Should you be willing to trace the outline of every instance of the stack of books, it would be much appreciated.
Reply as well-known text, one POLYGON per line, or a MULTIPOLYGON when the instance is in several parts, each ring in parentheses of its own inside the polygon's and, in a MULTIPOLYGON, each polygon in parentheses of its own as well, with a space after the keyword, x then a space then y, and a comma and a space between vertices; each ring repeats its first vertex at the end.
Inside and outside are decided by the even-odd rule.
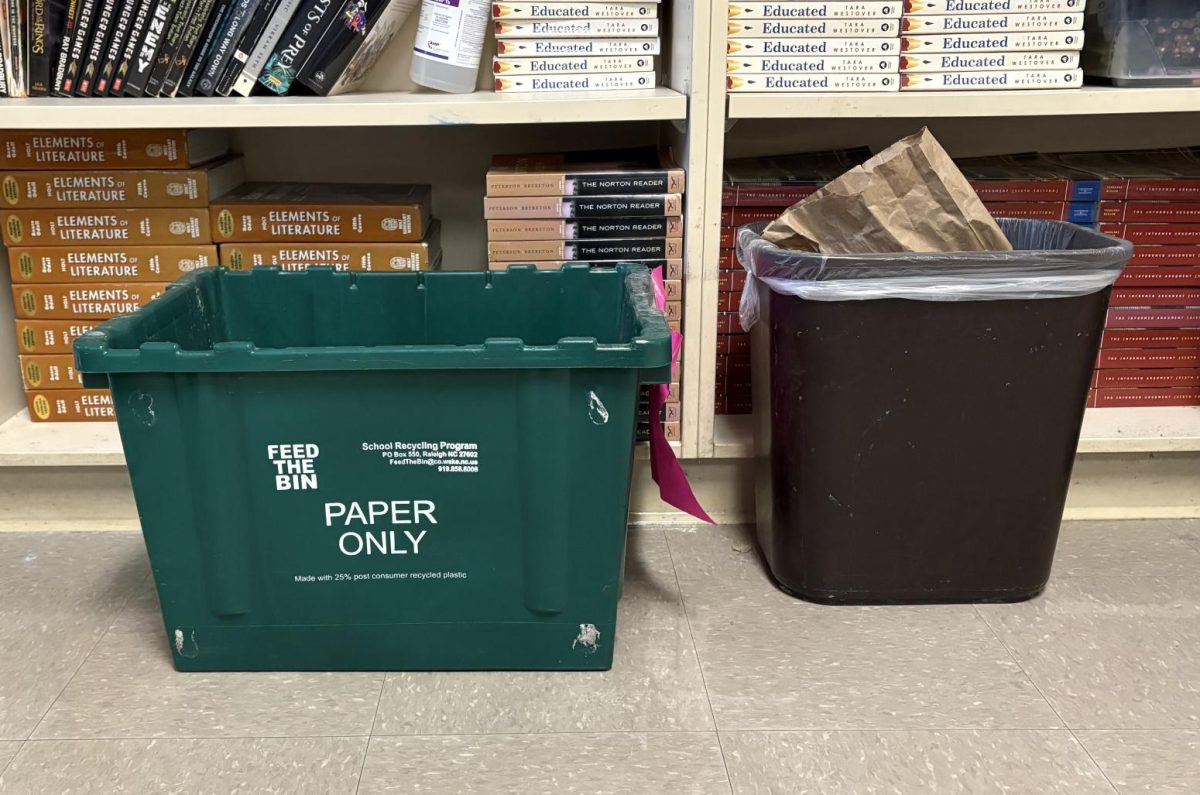
POLYGON ((1081 87, 1084 75, 1079 67, 1085 0, 903 0, 904 7, 900 88, 907 91, 1000 89, 1069 89, 1081 87))
POLYGON ((274 266, 291 272, 314 266, 332 267, 338 270, 398 272, 428 270, 441 265, 440 224, 432 218, 430 185, 307 183, 247 183, 213 201, 210 211, 213 238, 219 245, 219 264, 236 271, 259 266, 274 266))
POLYGON ((493 61, 494 87, 497 92, 592 91, 653 88, 656 84, 655 58, 660 52, 660 0, 601 2, 566 0, 540 0, 536 2, 501 2, 493 4, 494 30, 497 42, 497 54, 493 61))
POLYGON ((728 3, 727 90, 734 92, 895 91, 899 86, 899 40, 901 0, 878 0, 747 2, 732 0, 728 3))
POLYGON ((355 89, 416 5, 418 0, 165 0, 55 0, 28 3, 17 0, 0 0, 0 27, 13 35, 0 37, 0 95, 79 97, 132 96, 224 96, 257 93, 287 94, 296 86, 319 95, 335 95, 355 89))
POLYGON ((226 157, 228 138, 220 131, 113 131, 58 135, 13 131, 0 133, 0 179, 4 200, 0 216, 12 283, 18 350, 30 417, 34 421, 84 421, 113 419, 112 401, 107 390, 86 388, 74 366, 73 341, 103 320, 137 310, 181 275, 217 263, 208 220, 210 198, 235 186, 244 178, 241 157, 226 157))
MULTIPOLYGON (((505 269, 516 264, 551 270, 571 263, 586 263, 600 267, 633 261, 661 271, 667 295, 667 318, 672 327, 682 331, 683 219, 683 195, 686 185, 685 173, 652 147, 643 149, 496 156, 488 172, 484 216, 487 220, 489 269, 505 269)), ((679 374, 676 368, 664 420, 668 439, 678 440, 680 431, 679 374)), ((639 423, 642 437, 646 432, 645 424, 639 423)))

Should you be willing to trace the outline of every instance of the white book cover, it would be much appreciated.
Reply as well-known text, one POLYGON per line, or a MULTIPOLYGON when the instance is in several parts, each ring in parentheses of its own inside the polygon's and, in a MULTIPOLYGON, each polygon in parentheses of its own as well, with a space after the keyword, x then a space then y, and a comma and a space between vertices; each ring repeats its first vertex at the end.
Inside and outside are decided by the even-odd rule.
POLYGON ((509 58, 497 57, 493 59, 493 73, 497 75, 541 75, 564 74, 640 72, 654 70, 654 56, 579 56, 575 57, 533 58, 509 58))
POLYGON ((905 54, 899 58, 901 72, 914 72, 977 71, 1048 69, 1073 69, 1079 66, 1080 52, 1006 52, 905 54))
POLYGON ((652 19, 658 17, 659 4, 655 2, 566 2, 556 0, 552 2, 510 3, 492 3, 492 15, 494 19, 652 19))
POLYGON ((785 92, 849 92, 872 91, 897 91, 899 80, 898 75, 852 74, 816 74, 814 75, 728 75, 726 79, 728 91, 740 93, 785 92))
POLYGON ((893 55, 883 56, 810 56, 726 58, 727 74, 750 74, 867 73, 895 73, 899 71, 900 57, 893 55))
POLYGON ((656 84, 656 76, 654 72, 591 75, 591 74, 554 76, 511 76, 497 77, 494 82, 495 91, 505 93, 552 91, 591 91, 654 88, 656 84))
POLYGON ((814 38, 831 37, 897 37, 902 19, 818 19, 791 21, 761 20, 730 20, 726 29, 730 38, 771 38, 810 37, 814 38))
POLYGON ((494 21, 494 29, 497 39, 514 38, 588 38, 611 37, 642 37, 657 36, 659 32, 659 24, 657 19, 628 20, 624 19, 593 19, 591 20, 532 20, 494 21))
POLYGON ((900 76, 901 90, 910 91, 962 90, 999 90, 1077 88, 1083 84, 1083 72, 1079 69, 1060 70, 967 71, 928 73, 906 73, 900 76))
POLYGON ((1086 0, 903 0, 904 15, 980 14, 1026 13, 1060 13, 1084 11, 1086 0))
POLYGON ((636 39, 502 39, 496 41, 497 55, 504 58, 517 57, 543 57, 584 55, 593 56, 620 55, 659 55, 661 50, 661 44, 658 38, 636 39))
POLYGON ((1022 13, 997 15, 954 15, 932 16, 906 16, 901 20, 903 33, 907 35, 927 35, 933 33, 975 33, 1048 30, 1081 30, 1083 25, 1083 13, 1060 14, 1022 13))
POLYGON ((815 56, 885 55, 899 52, 899 38, 860 38, 802 38, 780 39, 731 38, 727 40, 727 52, 728 56, 747 57, 772 56, 815 56))
POLYGON ((903 53, 955 52, 960 53, 1014 51, 1077 51, 1083 49, 1084 33, 1080 31, 1049 31, 1045 32, 1016 32, 993 34, 957 34, 918 36, 903 36, 900 40, 900 48, 903 53))
POLYGON ((728 7, 729 19, 817 19, 840 18, 862 19, 883 18, 899 18, 903 10, 900 0, 852 0, 800 1, 790 0, 783 2, 729 2, 728 7))

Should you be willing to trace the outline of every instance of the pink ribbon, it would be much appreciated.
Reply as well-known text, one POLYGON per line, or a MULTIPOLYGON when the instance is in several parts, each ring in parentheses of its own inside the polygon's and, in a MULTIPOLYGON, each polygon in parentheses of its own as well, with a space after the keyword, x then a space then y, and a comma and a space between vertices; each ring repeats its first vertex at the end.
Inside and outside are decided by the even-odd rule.
MULTIPOLYGON (((650 461, 652 478, 659 487, 660 497, 664 502, 703 521, 714 524, 714 520, 704 511, 695 496, 689 481, 673 449, 667 440, 662 424, 662 410, 669 394, 669 386, 665 384, 650 385, 650 461)), ((660 269, 652 269, 651 274, 656 306, 663 311, 666 307, 666 293, 660 269)), ((671 359, 672 367, 678 361, 683 339, 679 332, 671 329, 671 359)))

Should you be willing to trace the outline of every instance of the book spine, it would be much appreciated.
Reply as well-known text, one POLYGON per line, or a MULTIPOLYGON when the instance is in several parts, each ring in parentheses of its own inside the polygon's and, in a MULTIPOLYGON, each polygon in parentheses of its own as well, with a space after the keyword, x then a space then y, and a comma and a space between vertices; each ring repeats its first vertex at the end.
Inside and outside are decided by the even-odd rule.
MULTIPOLYGON (((539 270, 557 270, 566 265, 588 264, 593 267, 610 267, 629 260, 589 260, 584 263, 577 261, 553 260, 527 261, 521 263, 503 262, 489 262, 489 270, 506 270, 512 267, 532 267, 539 270)), ((665 280, 677 280, 682 278, 683 268, 681 259, 659 260, 642 260, 637 261, 651 270, 662 268, 665 280)))
POLYGON ((1200 224, 1101 224, 1099 232, 1126 239, 1135 244, 1196 245, 1200 245, 1200 224))
POLYGON ((1176 387, 1174 388, 1144 389, 1095 389, 1095 401, 1092 405, 1099 408, 1122 406, 1134 407, 1139 406, 1200 406, 1200 387, 1176 387))
POLYGON ((648 19, 657 17, 659 4, 655 2, 555 2, 551 3, 492 3, 492 17, 498 19, 648 19))
POLYGON ((1133 266, 1125 268, 1114 284, 1120 287, 1161 287, 1200 286, 1200 269, 1194 266, 1180 267, 1146 266, 1133 266))
POLYGON ((781 209, 771 208, 727 208, 722 210, 721 221, 723 226, 736 228, 748 224, 773 220, 781 214, 781 209))
POLYGON ((96 130, 78 133, 66 132, 38 132, 15 130, 0 130, 0 170, 26 170, 30 169, 59 170, 90 167, 98 169, 121 168, 173 168, 188 163, 188 141, 186 133, 176 130, 96 130))
POLYGON ((870 1, 866 0, 855 0, 846 2, 728 2, 728 18, 735 19, 793 20, 847 18, 853 19, 872 18, 900 18, 903 9, 899 0, 870 1))
POLYGON ((125 81, 138 50, 155 0, 137 0, 137 5, 128 34, 116 61, 108 86, 107 93, 111 96, 118 96, 122 94, 125 86, 125 81))
POLYGON ((1158 202, 1117 202, 1101 201, 1099 205, 1099 214, 1098 219, 1102 222, 1156 223, 1184 223, 1195 224, 1200 223, 1200 203, 1186 204, 1158 202))
MULTIPOLYGON (((344 75, 348 81, 359 82, 362 76, 354 72, 346 74, 357 53, 370 40, 373 46, 380 46, 375 35, 378 28, 385 31, 384 39, 390 39, 417 5, 416 0, 351 0, 342 7, 337 21, 331 24, 322 38, 311 50, 311 54, 296 78, 317 95, 326 96, 336 90, 340 93, 344 75)), ((375 58, 367 52, 368 60, 357 64, 355 70, 370 66, 375 58)))
POLYGON ((1102 336, 1101 350, 1124 349, 1134 348, 1139 349, 1153 349, 1170 348, 1183 349, 1200 348, 1200 328, 1177 329, 1141 330, 1106 329, 1102 336))
POLYGON ((425 206, 412 204, 389 205, 385 204, 339 206, 333 207, 327 204, 289 204, 283 205, 214 203, 210 209, 213 236, 219 243, 240 242, 301 241, 308 242, 420 242, 430 222, 425 206))
POLYGON ((149 79, 176 13, 178 6, 177 0, 154 0, 154 4, 149 15, 142 35, 130 64, 130 68, 125 80, 124 94, 128 96, 144 96, 149 79))
POLYGON ((175 207, 207 207, 209 198, 207 169, 182 170, 109 171, 97 170, 75 171, 24 171, 0 172, 0 195, 5 205, 15 209, 175 207))
POLYGON ((985 201, 984 205, 987 210, 994 215, 1004 217, 1043 220, 1067 220, 1067 203, 1063 202, 999 202, 985 201))
POLYGON ((176 96, 193 96, 197 84, 215 48, 219 36, 233 8, 233 0, 218 0, 202 35, 201 40, 182 78, 176 96))
POLYGON ((729 20, 727 27, 728 37, 774 38, 795 37, 816 38, 839 37, 896 37, 900 28, 900 20, 890 19, 819 19, 798 21, 748 20, 729 20))
POLYGON ((1070 198, 1071 186, 1070 181, 1063 179, 1033 180, 1011 180, 971 179, 970 184, 982 201, 1029 202, 1063 202, 1070 198))
POLYGON ((1167 289, 1158 288, 1152 289, 1137 289, 1121 288, 1112 290, 1109 304, 1111 308, 1124 307, 1138 308, 1147 307, 1200 307, 1200 290, 1183 288, 1167 289))
POLYGON ((278 267, 285 271, 296 271, 314 267, 332 267, 338 270, 365 271, 405 271, 428 270, 436 260, 439 251, 427 242, 407 243, 349 243, 314 246, 286 242, 274 243, 221 244, 219 248, 219 265, 235 270, 245 270, 252 267, 271 266, 278 267))
POLYGON ((197 0, 196 5, 180 33, 180 39, 168 69, 163 77, 159 95, 165 97, 175 96, 183 76, 199 44, 199 40, 213 10, 215 0, 197 0))
POLYGON ((19 359, 24 388, 29 390, 83 389, 82 377, 75 368, 73 354, 42 354, 40 355, 20 355, 19 359))
POLYGON ((162 90, 164 81, 173 64, 183 37, 183 32, 189 23, 200 0, 179 0, 175 14, 162 40, 162 44, 146 82, 143 95, 148 96, 159 96, 162 90))
POLYGON ((658 55, 661 51, 661 44, 659 38, 575 39, 561 39, 524 39, 496 40, 497 55, 503 57, 542 57, 587 55, 592 56, 623 55, 658 55))
POLYGON ((65 24, 67 5, 66 0, 32 0, 28 39, 29 45, 29 96, 49 96, 53 88, 56 55, 65 24))
POLYGON ((143 244, 212 243, 207 214, 204 209, 146 209, 140 208, 101 211, 59 210, 37 210, 7 211, 2 215, 4 242, 9 246, 73 245, 82 243, 115 245, 124 243, 143 244))
POLYGON ((787 38, 781 39, 759 38, 727 39, 727 55, 745 57, 784 56, 868 56, 896 54, 899 50, 899 42, 893 38, 842 37, 838 38, 787 38))
POLYGON ((263 69, 293 16, 301 0, 279 0, 262 33, 249 54, 240 74, 234 81, 231 92, 248 97, 253 90, 263 69))
POLYGON ((517 74, 521 75, 544 74, 581 74, 627 72, 642 72, 654 69, 654 56, 580 56, 576 57, 533 58, 494 58, 492 70, 495 75, 517 74))
POLYGON ((56 55, 53 82, 50 94, 57 96, 61 95, 62 89, 75 31, 77 25, 80 6, 79 0, 68 0, 61 37, 56 55))
POLYGON ((845 56, 792 56, 786 57, 764 56, 766 57, 726 58, 726 73, 731 74, 751 73, 756 74, 839 73, 894 73, 899 70, 900 58, 896 56, 855 57, 845 56))
POLYGON ((122 2, 118 13, 112 24, 112 34, 101 58, 95 77, 93 94, 97 96, 107 95, 121 53, 129 36, 133 21, 141 0, 127 0, 122 2))
POLYGON ((1133 349, 1101 350, 1097 365, 1098 369, 1118 369, 1167 368, 1200 368, 1200 348, 1194 349, 1133 349))
POLYGON ((215 93, 222 96, 230 95, 234 84, 244 68, 249 57, 278 5, 278 0, 263 0, 250 18, 217 84, 215 93))
POLYGON ((87 46, 90 42, 97 5, 104 0, 79 0, 80 6, 79 15, 72 39, 70 54, 67 62, 61 89, 60 96, 74 96, 83 66, 87 46))
POLYGON ((27 76, 25 68, 27 55, 25 45, 26 24, 25 19, 27 12, 25 0, 2 0, 6 3, 5 24, 4 34, 6 38, 5 47, 7 54, 7 64, 10 95, 16 97, 28 96, 27 76))
POLYGON ((9 270, 14 284, 30 283, 161 282, 172 281, 195 270, 216 265, 218 261, 216 246, 206 245, 110 246, 83 245, 52 247, 14 248, 9 251, 9 270))
POLYGON ((112 36, 114 22, 122 6, 127 5, 126 0, 102 0, 94 16, 94 33, 81 67, 75 93, 78 96, 88 96, 93 93, 97 76, 102 65, 102 59, 112 36))
POLYGON ((731 92, 792 92, 803 91, 814 92, 897 91, 900 83, 895 74, 881 75, 855 74, 822 74, 820 75, 727 75, 726 80, 727 90, 731 92))
POLYGON ((615 240, 587 240, 567 241, 561 240, 488 242, 488 256, 490 262, 560 259, 570 260, 640 259, 644 258, 659 259, 682 257, 682 241, 676 237, 663 239, 615 240))
MULTIPOLYGON (((488 241, 524 241, 587 240, 653 238, 678 238, 682 236, 683 226, 681 217, 648 218, 586 219, 574 221, 549 219, 509 220, 488 221, 488 241)), ((536 259, 557 259, 560 257, 539 257, 536 259)))
POLYGON ((1051 14, 1032 13, 981 15, 906 16, 901 21, 902 34, 922 36, 937 33, 991 33, 1021 31, 1058 31, 1081 30, 1083 26, 1083 13, 1051 14))
POLYGON ((1137 245, 1134 253, 1128 264, 1144 266, 1191 266, 1200 265, 1200 246, 1192 245, 1137 245))
POLYGON ((1054 31, 1056 32, 985 34, 902 36, 900 40, 900 48, 902 52, 934 53, 939 52, 957 53, 990 52, 1071 51, 1082 50, 1085 35, 1079 31, 1054 31))
POLYGON ((314 72, 313 79, 307 84, 326 96, 334 96, 355 90, 361 85, 388 45, 418 5, 418 0, 388 0, 378 15, 372 16, 368 21, 366 35, 356 37, 327 62, 322 73, 314 72))
POLYGON ((110 391, 101 389, 59 389, 43 391, 30 391, 26 393, 30 419, 35 422, 110 421, 116 419, 110 391))
POLYGON ((586 38, 609 37, 653 37, 659 35, 659 24, 657 19, 639 19, 635 20, 617 19, 583 19, 579 20, 519 21, 494 21, 494 33, 497 39, 528 38, 586 38))
MULTIPOLYGON (((4 37, 0 34, 0 97, 8 96, 8 85, 7 70, 5 64, 5 58, 4 37)), ((0 25, 2 25, 3 21, 0 21, 0 25)))
POLYGON ((259 4, 259 0, 236 0, 233 6, 224 29, 219 36, 210 59, 204 67, 195 91, 195 95, 213 96, 225 69, 228 64, 248 22, 259 4))
POLYGON ((484 197, 484 216, 486 220, 501 220, 537 218, 598 218, 664 216, 682 215, 682 197, 677 194, 653 196, 561 197, 538 197, 506 198, 484 197))
POLYGON ((1085 0, 903 0, 903 11, 905 15, 986 14, 1027 13, 1080 13, 1084 10, 1085 0))
POLYGON ((1146 309, 1121 308, 1108 310, 1106 328, 1117 329, 1121 328, 1152 329, 1173 329, 1200 326, 1200 308, 1146 309))
POLYGON ((17 317, 24 319, 105 319, 134 312, 162 293, 166 283, 105 283, 101 284, 65 284, 19 285, 12 288, 17 317))
POLYGON ((899 59, 900 70, 906 72, 1012 70, 1045 69, 1072 69, 1078 67, 1080 60, 1080 52, 1050 52, 977 53, 973 54, 943 53, 933 53, 918 55, 905 55, 899 59))
POLYGON ((900 76, 900 90, 912 91, 979 89, 990 90, 1063 88, 1077 88, 1082 86, 1083 72, 1079 69, 1061 70, 974 71, 965 72, 905 73, 900 76))
POLYGON ((1103 180, 1102 199, 1122 199, 1134 201, 1156 200, 1161 201, 1200 201, 1200 179, 1177 179, 1173 178, 1153 179, 1107 179, 1103 180))
POLYGON ((494 91, 502 93, 553 91, 591 91, 651 88, 656 85, 656 76, 654 72, 591 75, 539 76, 520 77, 516 76, 498 77, 494 79, 494 91))
POLYGON ((486 178, 487 195, 493 197, 534 197, 684 193, 685 177, 682 169, 663 169, 650 171, 628 171, 605 173, 557 173, 551 172, 519 173, 489 172, 486 178))
POLYGON ((258 80, 259 84, 277 95, 287 94, 311 52, 309 47, 318 40, 336 13, 331 0, 304 0, 268 59, 258 80))
POLYGON ((16 334, 19 353, 27 354, 73 353, 74 342, 81 336, 94 328, 97 322, 88 321, 38 320, 17 320, 16 325, 16 334))

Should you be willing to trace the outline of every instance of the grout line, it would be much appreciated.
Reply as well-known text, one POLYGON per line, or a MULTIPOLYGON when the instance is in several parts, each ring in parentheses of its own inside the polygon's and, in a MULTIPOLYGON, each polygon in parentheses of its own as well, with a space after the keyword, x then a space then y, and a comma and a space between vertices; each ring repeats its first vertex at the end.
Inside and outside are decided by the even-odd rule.
POLYGON ((2 780, 4 775, 23 750, 28 741, 16 741, 19 743, 17 749, 10 758, 0 770, 0 780, 2 780))
POLYGON ((382 677, 376 706, 373 715, 364 747, 364 754, 358 777, 356 784, 355 795, 357 795, 361 785, 363 774, 369 753, 371 739, 374 737, 374 729, 379 712, 388 677, 391 672, 384 672, 382 677))
MULTIPOLYGON (((30 740, 66 691, 95 651, 110 632, 117 621, 124 612, 136 594, 136 589, 132 589, 125 597, 118 608, 113 611, 103 631, 64 684, 32 729, 25 740, 30 740)), ((139 582, 139 587, 145 584, 152 575, 148 574, 139 582)))
POLYGON ((696 659, 697 665, 705 695, 713 722, 713 730, 716 735, 723 765, 732 795, 732 780, 730 776, 727 762, 720 742, 719 727, 708 688, 700 655, 687 611, 685 600, 671 549, 670 541, 665 530, 659 530, 667 550, 669 559, 679 595, 680 605, 696 659))
POLYGON ((1071 736, 1084 752, 1114 793, 1121 793, 1076 734, 1074 728, 1070 726, 1033 678, 1026 670, 1010 647, 1004 641, 979 610, 977 605, 972 604, 972 608, 979 619, 1006 652, 1010 658, 1062 723, 1071 736))

